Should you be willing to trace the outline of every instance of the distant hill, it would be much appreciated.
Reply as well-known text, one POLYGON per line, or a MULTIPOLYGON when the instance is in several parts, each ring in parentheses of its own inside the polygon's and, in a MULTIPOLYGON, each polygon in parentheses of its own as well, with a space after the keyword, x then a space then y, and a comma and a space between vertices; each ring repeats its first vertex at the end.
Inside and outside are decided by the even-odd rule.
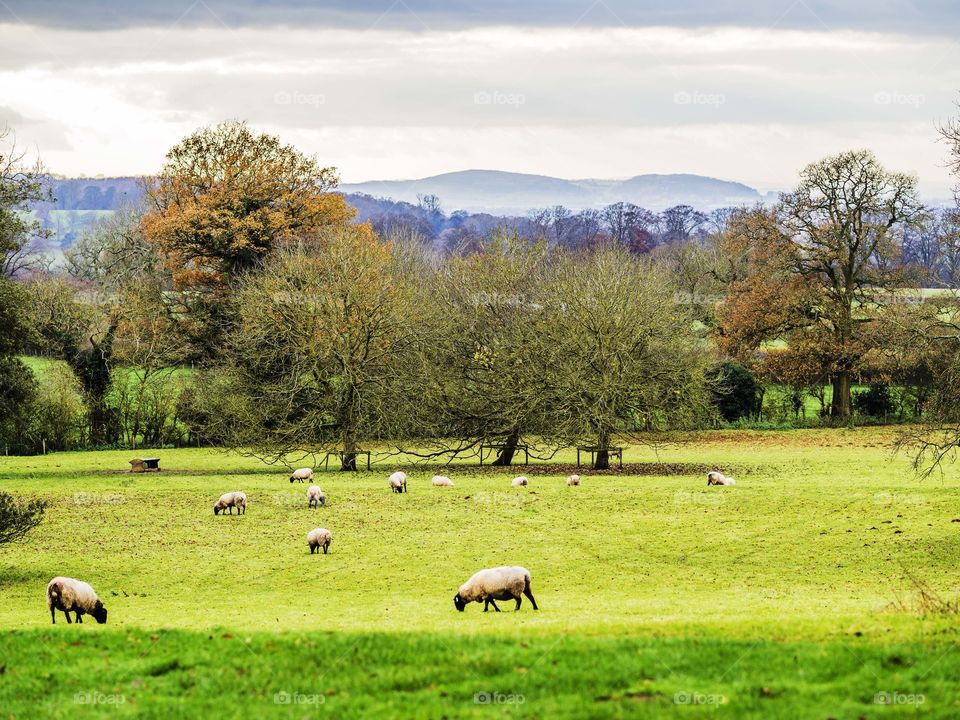
MULTIPOLYGON (((688 204, 702 210, 756 203, 767 199, 748 185, 691 174, 641 175, 625 180, 569 180, 540 175, 487 170, 467 170, 413 180, 375 181, 342 185, 339 189, 358 210, 362 219, 375 215, 382 220, 390 209, 372 201, 376 198, 387 198, 398 203, 418 204, 418 195, 437 195, 446 214, 460 209, 486 218, 474 221, 483 226, 493 224, 497 216, 509 216, 519 220, 532 209, 563 205, 573 210, 601 207, 619 201, 630 202, 654 211, 681 204, 688 204)), ((114 178, 50 178, 48 182, 56 200, 34 204, 32 212, 54 235, 49 244, 52 252, 68 249, 88 226, 124 206, 138 204, 143 198, 142 177, 118 177, 114 178)), ((425 217, 439 233, 445 226, 425 217)), ((415 208, 400 208, 396 211, 409 215, 415 208)))
POLYGON ((657 212, 675 205, 686 204, 705 210, 760 202, 765 199, 757 190, 744 184, 691 174, 639 175, 626 180, 567 180, 547 176, 487 170, 467 170, 411 180, 375 181, 342 185, 340 189, 346 193, 362 193, 416 204, 418 195, 437 195, 446 211, 461 210, 499 214, 523 214, 531 209, 563 204, 573 210, 602 206, 621 201, 630 202, 657 212))

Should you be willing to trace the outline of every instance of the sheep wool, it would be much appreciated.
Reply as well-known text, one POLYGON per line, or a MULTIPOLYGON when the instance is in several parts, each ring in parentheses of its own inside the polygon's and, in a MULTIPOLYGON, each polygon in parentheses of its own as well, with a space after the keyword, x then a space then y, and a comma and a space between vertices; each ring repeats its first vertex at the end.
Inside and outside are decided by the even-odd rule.
POLYGON ((222 495, 214 505, 214 511, 215 515, 222 513, 226 514, 228 507, 230 511, 229 514, 233 515, 233 508, 236 507, 239 514, 245 514, 245 510, 247 505, 247 498, 245 493, 237 491, 222 495))
POLYGON ((735 485, 735 481, 733 477, 729 476, 726 476, 718 471, 710 471, 707 475, 707 485, 715 485, 730 486, 735 485))
POLYGON ((321 488, 316 485, 312 485, 307 490, 308 507, 316 507, 319 505, 325 506, 326 497, 321 488))
POLYGON ((107 611, 90 584, 73 578, 59 576, 52 579, 47 587, 47 604, 51 614, 52 623, 55 624, 55 611, 59 609, 64 613, 68 624, 72 622, 69 613, 75 612, 77 622, 82 624, 82 615, 89 614, 101 625, 107 622, 107 611))
POLYGON ((512 486, 517 487, 524 486, 528 486, 528 481, 527 477, 523 476, 518 476, 512 480, 512 486))
POLYGON ((297 481, 301 482, 313 480, 313 470, 309 468, 301 468, 294 471, 290 477, 290 483, 297 481))
POLYGON ((433 486, 442 487, 453 487, 454 484, 450 478, 445 476, 436 475, 432 478, 432 482, 433 486))
POLYGON ((407 476, 403 471, 398 471, 389 476, 388 482, 391 489, 396 493, 402 493, 407 491, 407 476))
POLYGON ((531 590, 531 574, 526 568, 518 566, 503 566, 478 571, 460 587, 454 599, 455 608, 462 612, 467 604, 474 602, 484 602, 484 612, 492 605, 495 611, 500 612, 494 600, 516 600, 515 610, 519 610, 523 595, 529 599, 534 609, 539 610, 531 590))
POLYGON ((307 545, 309 546, 311 555, 317 552, 322 548, 324 554, 328 554, 328 549, 332 541, 332 533, 328 530, 324 528, 316 528, 307 533, 307 545))

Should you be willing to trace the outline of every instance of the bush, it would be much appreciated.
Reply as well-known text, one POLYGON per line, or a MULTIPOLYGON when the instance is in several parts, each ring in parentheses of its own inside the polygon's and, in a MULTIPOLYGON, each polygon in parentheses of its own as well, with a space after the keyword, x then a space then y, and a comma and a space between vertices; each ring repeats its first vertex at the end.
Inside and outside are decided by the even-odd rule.
POLYGON ((24 502, 16 502, 11 494, 4 492, 0 492, 0 544, 11 542, 18 539, 40 523, 47 503, 41 500, 36 500, 24 502))
POLYGON ((30 369, 16 357, 4 356, 0 358, 0 442, 10 451, 19 453, 30 450, 32 445, 29 435, 32 418, 38 393, 38 384, 30 369))
POLYGON ((854 410, 860 415, 879 418, 893 415, 897 409, 889 386, 882 383, 873 384, 866 390, 854 394, 852 401, 854 410))
POLYGON ((730 361, 725 361, 712 368, 707 377, 711 387, 711 402, 725 422, 730 423, 745 418, 753 418, 758 416, 762 399, 761 388, 750 371, 741 365, 730 361))
POLYGON ((34 413, 32 434, 36 443, 44 439, 48 450, 64 450, 81 446, 85 443, 87 426, 87 409, 83 399, 81 385, 73 373, 65 364, 56 364, 42 375, 34 413))

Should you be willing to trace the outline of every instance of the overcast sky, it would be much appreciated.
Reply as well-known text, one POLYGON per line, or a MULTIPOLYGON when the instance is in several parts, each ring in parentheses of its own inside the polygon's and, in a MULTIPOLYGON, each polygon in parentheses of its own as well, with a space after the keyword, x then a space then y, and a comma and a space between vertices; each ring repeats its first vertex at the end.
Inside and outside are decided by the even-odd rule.
POLYGON ((196 127, 229 118, 242 118, 338 168, 344 181, 409 178, 471 168, 488 168, 578 178, 617 178, 652 172, 691 172, 742 181, 764 190, 789 188, 802 165, 843 149, 869 147, 892 169, 916 172, 927 197, 945 197, 952 182, 943 165, 947 148, 937 141, 936 125, 956 113, 960 75, 960 11, 947 1, 685 0, 558 0, 462 2, 443 0, 234 1, 0 0, 0 120, 15 128, 19 142, 38 151, 51 171, 64 175, 143 174, 158 171, 167 148, 196 127))

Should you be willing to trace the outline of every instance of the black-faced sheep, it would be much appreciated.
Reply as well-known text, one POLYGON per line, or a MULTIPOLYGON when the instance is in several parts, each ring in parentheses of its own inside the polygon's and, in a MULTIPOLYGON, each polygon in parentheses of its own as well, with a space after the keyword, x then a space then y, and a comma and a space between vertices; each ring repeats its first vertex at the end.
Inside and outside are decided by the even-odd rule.
POLYGON ((307 533, 307 543, 310 549, 311 554, 317 553, 321 547, 324 554, 328 554, 328 549, 332 541, 332 533, 328 530, 324 528, 317 528, 307 533))
POLYGON ((730 486, 735 485, 735 480, 733 477, 724 475, 718 471, 710 471, 707 475, 707 485, 717 485, 730 486))
POLYGON ((454 599, 455 608, 462 613, 469 602, 484 602, 484 613, 492 605, 495 611, 500 612, 494 600, 505 600, 514 599, 516 603, 515 610, 519 610, 521 603, 521 595, 525 595, 533 605, 534 610, 539 610, 531 591, 531 576, 528 570, 519 566, 506 566, 480 570, 460 587, 454 599))
POLYGON ((398 493, 402 493, 407 491, 407 476, 403 471, 398 471, 391 475, 388 480, 389 485, 393 492, 398 493))
POLYGON ((308 506, 312 508, 319 506, 325 506, 326 497, 321 488, 317 485, 313 485, 308 488, 307 492, 308 506))
POLYGON ((512 486, 517 487, 524 486, 528 486, 528 481, 527 477, 523 476, 518 476, 512 480, 512 486))
POLYGON ((574 474, 569 476, 566 480, 566 486, 579 486, 581 483, 581 479, 578 474, 574 474))
POLYGON ((244 493, 239 491, 223 494, 214 505, 214 514, 218 516, 221 512, 225 512, 229 508, 229 514, 233 515, 233 508, 236 507, 239 514, 245 514, 245 510, 247 505, 247 498, 244 493))
POLYGON ((455 485, 449 477, 437 475, 432 477, 432 485, 438 487, 452 487, 455 485))
POLYGON ((301 482, 313 480, 313 470, 309 468, 301 468, 294 471, 290 477, 290 483, 297 481, 301 482))
POLYGON ((52 579, 47 587, 47 603, 51 613, 52 624, 55 624, 55 610, 61 610, 65 615, 67 622, 71 623, 69 612, 75 612, 77 622, 82 624, 82 615, 89 614, 101 625, 107 622, 107 610, 93 589, 88 583, 72 578, 58 576, 52 579))

